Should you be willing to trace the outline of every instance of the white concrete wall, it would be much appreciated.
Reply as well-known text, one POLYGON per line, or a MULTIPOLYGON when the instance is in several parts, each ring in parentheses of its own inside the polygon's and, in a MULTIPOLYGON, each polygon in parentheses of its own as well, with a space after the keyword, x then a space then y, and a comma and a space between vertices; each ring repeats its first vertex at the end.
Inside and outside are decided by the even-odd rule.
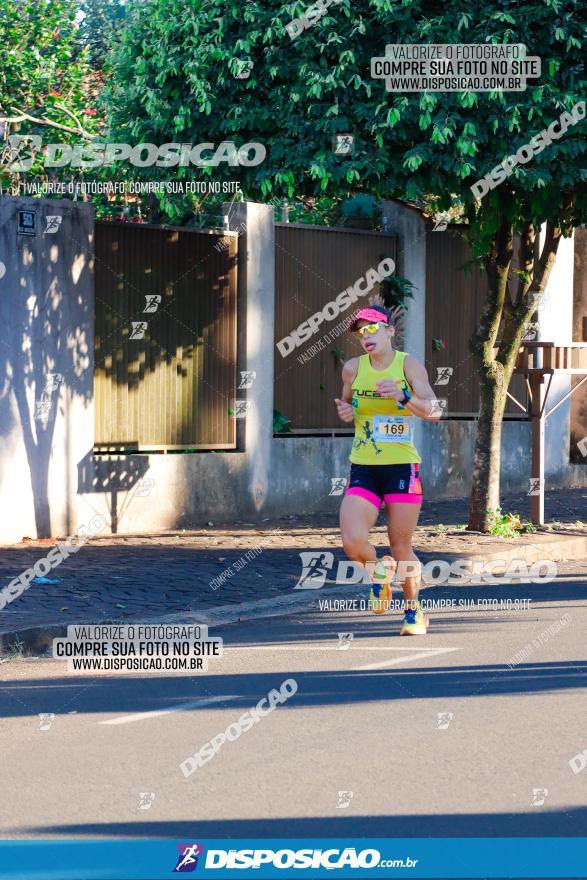
POLYGON ((414 284, 414 299, 407 300, 404 346, 412 355, 423 362, 425 357, 425 307, 426 285, 426 246, 427 224, 420 214, 415 210, 406 208, 395 202, 386 201, 382 202, 383 230, 397 235, 396 271, 414 284))
POLYGON ((0 541, 13 542, 25 536, 65 535, 87 521, 89 510, 77 494, 77 463, 93 443, 93 254, 94 214, 92 205, 64 200, 43 200, 2 196, 0 200, 0 259, 6 270, 0 281, 0 541), (36 235, 17 234, 18 210, 30 210, 36 213, 36 235), (62 217, 60 228, 55 233, 45 232, 47 214, 62 217), (52 392, 46 391, 48 376, 59 374, 65 378, 52 392), (44 398, 50 404, 44 418, 35 418, 35 407, 44 398))
MULTIPOLYGON (((538 310, 538 341, 551 341, 558 345, 564 345, 572 342, 573 316, 574 237, 562 239, 559 245, 555 264, 548 282, 543 302, 538 310)), ((556 474, 561 474, 569 468, 570 440, 570 398, 547 419, 545 433, 545 480, 556 474)), ((555 375, 552 380, 546 404, 546 413, 570 390, 571 384, 570 375, 555 375)), ((539 246, 543 245, 546 227, 542 227, 539 246)), ((548 385, 548 377, 544 384, 544 393, 548 385)))
POLYGON ((230 229, 244 230, 239 237, 238 288, 239 299, 244 302, 245 342, 245 369, 256 373, 252 387, 245 392, 238 392, 237 397, 245 397, 250 403, 244 424, 245 429, 246 473, 247 495, 252 499, 255 511, 260 512, 269 495, 272 468, 271 459, 273 431, 273 404, 275 285, 275 228, 273 207, 254 203, 236 203, 228 214, 230 229))
MULTIPOLYGON (((418 211, 392 201, 382 201, 383 229, 397 235, 396 271, 411 282, 414 286, 413 294, 414 298, 407 300, 403 348, 422 363, 426 361, 425 342, 426 283, 426 248, 427 224, 418 211)), ((414 441, 418 449, 422 449, 426 441, 423 424, 419 419, 415 427, 414 441)))

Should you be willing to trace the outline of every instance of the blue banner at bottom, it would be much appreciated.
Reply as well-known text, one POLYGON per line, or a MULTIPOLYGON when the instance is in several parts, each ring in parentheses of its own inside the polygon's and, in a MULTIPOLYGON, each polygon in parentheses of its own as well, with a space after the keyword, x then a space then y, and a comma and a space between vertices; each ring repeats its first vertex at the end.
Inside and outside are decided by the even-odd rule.
POLYGON ((408 838, 250 839, 83 841, 0 841, 0 877, 12 880, 164 880, 182 874, 226 880, 243 877, 268 878, 362 878, 366 880, 393 878, 472 878, 585 878, 587 874, 587 837, 554 838, 408 838))

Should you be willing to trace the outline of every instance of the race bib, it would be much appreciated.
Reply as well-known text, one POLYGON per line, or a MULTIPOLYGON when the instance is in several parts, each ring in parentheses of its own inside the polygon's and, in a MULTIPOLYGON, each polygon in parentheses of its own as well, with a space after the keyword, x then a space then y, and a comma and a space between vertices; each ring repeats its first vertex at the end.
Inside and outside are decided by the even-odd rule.
POLYGON ((396 442, 411 443, 413 435, 413 419, 400 416, 374 415, 373 420, 374 441, 385 442, 396 442))

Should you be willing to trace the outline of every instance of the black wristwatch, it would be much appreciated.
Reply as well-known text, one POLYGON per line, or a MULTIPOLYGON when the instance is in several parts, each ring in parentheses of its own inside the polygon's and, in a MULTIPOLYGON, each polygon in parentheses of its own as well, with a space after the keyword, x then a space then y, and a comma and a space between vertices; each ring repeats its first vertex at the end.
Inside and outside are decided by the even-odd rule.
POLYGON ((403 398, 399 401, 398 402, 398 406, 404 409, 406 405, 412 397, 412 396, 407 389, 404 389, 404 394, 403 398))

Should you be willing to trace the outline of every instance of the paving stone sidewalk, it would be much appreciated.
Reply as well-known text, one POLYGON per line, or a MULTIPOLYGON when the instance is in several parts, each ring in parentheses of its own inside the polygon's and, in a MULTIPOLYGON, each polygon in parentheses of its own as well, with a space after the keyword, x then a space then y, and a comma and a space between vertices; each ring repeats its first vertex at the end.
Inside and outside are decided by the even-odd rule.
MULTIPOLYGON (((192 532, 171 532, 145 537, 106 536, 93 540, 46 576, 60 579, 58 584, 32 584, 28 590, 0 611, 0 634, 48 624, 134 620, 190 611, 201 611, 290 593, 301 574, 299 552, 305 549, 325 549, 333 553, 335 560, 346 558, 341 548, 337 514, 308 517, 269 520, 256 524, 237 522, 229 526, 218 524, 192 532), (246 564, 214 590, 214 580, 239 560, 246 564)), ((466 522, 468 501, 464 499, 424 504, 414 546, 422 558, 445 551, 451 540, 465 546, 482 546, 486 536, 463 534, 450 528, 466 522)), ((547 493, 546 508, 550 522, 546 528, 558 534, 587 534, 587 527, 577 521, 587 517, 587 488, 547 493)), ((44 541, 4 547, 0 555, 0 588, 44 556, 55 542, 44 541)), ((501 508, 529 517, 530 498, 522 495, 505 497, 501 508)), ((388 546, 384 520, 381 516, 373 538, 377 545, 388 546)))

